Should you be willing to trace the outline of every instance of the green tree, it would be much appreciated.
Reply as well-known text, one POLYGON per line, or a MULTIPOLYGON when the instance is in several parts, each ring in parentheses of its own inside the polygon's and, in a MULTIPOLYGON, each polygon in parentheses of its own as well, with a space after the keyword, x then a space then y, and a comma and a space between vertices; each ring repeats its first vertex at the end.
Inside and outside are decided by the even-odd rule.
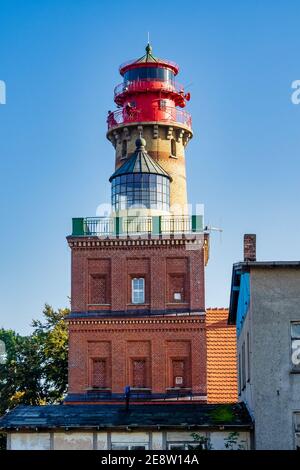
MULTIPOLYGON (((68 337, 65 320, 65 316, 69 313, 69 309, 60 309, 56 311, 46 303, 43 312, 43 318, 32 322, 33 331, 31 335, 22 336, 12 330, 0 329, 0 340, 5 346, 5 354, 1 354, 0 369, 0 416, 10 409, 19 404, 30 405, 40 405, 50 403, 60 403, 67 389, 67 371, 68 337)), ((3 438, 0 445, 3 449, 3 438)))
POLYGON ((32 324, 34 331, 31 338, 39 344, 41 357, 40 368, 43 380, 44 398, 47 403, 52 403, 59 402, 63 397, 66 392, 67 386, 67 382, 68 368, 67 364, 68 352, 68 334, 65 319, 66 315, 69 314, 69 309, 58 309, 56 312, 50 305, 46 304, 43 313, 43 321, 38 320, 34 320, 32 324))
POLYGON ((235 431, 231 432, 228 435, 224 440, 225 448, 228 450, 245 450, 246 441, 245 440, 241 440, 239 439, 240 435, 239 432, 235 431))
POLYGON ((195 432, 191 434, 191 435, 194 440, 194 442, 193 446, 190 446, 189 449, 204 450, 212 450, 212 446, 209 437, 206 437, 195 432))

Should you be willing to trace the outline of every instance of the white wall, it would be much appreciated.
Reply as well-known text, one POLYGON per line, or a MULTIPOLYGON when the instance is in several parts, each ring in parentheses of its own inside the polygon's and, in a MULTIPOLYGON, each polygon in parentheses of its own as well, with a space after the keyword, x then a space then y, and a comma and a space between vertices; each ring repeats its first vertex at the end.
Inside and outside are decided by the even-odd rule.
MULTIPOLYGON (((67 431, 65 432, 44 433, 34 432, 29 432, 25 433, 21 432, 10 434, 8 441, 12 450, 48 450, 52 449, 57 450, 93 450, 91 449, 105 450, 109 449, 111 444, 130 444, 145 443, 153 450, 164 450, 167 442, 193 442, 192 431, 170 431, 166 432, 158 431, 149 432, 137 431, 133 432, 129 431, 117 432, 80 432, 67 431)), ((229 431, 213 431, 209 432, 201 431, 195 431, 196 433, 205 437, 209 437, 214 450, 226 449, 224 439, 229 436, 229 431)), ((239 432, 239 441, 246 449, 250 449, 250 432, 246 431, 239 432)))
POLYGON ((10 433, 10 450, 50 450, 50 433, 42 433, 37 432, 33 433, 10 433))
POLYGON ((53 448, 56 450, 93 450, 93 433, 81 432, 59 432, 53 434, 53 448))

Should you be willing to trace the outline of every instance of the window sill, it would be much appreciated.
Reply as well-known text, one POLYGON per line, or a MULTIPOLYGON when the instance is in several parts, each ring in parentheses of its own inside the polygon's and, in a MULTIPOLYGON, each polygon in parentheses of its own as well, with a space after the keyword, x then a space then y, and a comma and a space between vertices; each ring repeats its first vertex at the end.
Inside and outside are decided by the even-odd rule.
POLYGON ((189 303, 185 301, 178 301, 174 302, 168 302, 167 305, 189 305, 189 303))
POLYGON ((111 391, 111 388, 105 387, 88 387, 84 390, 89 391, 111 391))
POLYGON ((137 306, 143 306, 148 307, 151 305, 148 303, 131 303, 127 304, 128 307, 137 306))
POLYGON ((169 158, 178 159, 178 156, 170 155, 169 158))
POLYGON ((167 392, 172 391, 190 391, 193 389, 189 387, 169 387, 167 388, 166 389, 167 392))
POLYGON ((130 387, 130 391, 135 392, 143 392, 147 391, 151 392, 152 389, 147 387, 139 387, 133 388, 135 387, 130 387))
POLYGON ((97 304, 87 304, 88 307, 96 307, 103 306, 107 307, 109 306, 110 308, 111 304, 110 303, 104 304, 105 303, 101 303, 97 304))

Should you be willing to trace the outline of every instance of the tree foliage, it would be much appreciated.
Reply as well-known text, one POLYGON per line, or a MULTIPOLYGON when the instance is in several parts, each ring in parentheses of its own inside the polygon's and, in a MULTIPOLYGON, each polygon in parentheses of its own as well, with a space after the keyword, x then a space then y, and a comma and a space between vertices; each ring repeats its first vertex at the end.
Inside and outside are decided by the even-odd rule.
POLYGON ((68 339, 66 324, 64 320, 69 311, 68 309, 59 309, 55 311, 51 306, 46 304, 44 308, 42 320, 34 320, 32 324, 33 328, 32 335, 22 336, 12 330, 0 329, 0 339, 5 345, 6 352, 5 358, 0 365, 0 415, 18 404, 35 405, 50 403, 58 403, 62 400, 67 388, 67 361, 68 339))

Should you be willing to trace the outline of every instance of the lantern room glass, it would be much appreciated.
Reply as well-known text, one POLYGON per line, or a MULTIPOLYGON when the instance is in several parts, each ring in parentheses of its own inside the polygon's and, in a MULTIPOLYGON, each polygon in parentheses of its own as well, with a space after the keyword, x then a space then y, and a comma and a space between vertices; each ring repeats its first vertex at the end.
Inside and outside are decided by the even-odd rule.
POLYGON ((155 209, 169 211, 170 205, 170 179, 162 175, 139 173, 134 174, 129 174, 116 177, 112 180, 111 196, 112 206, 114 211, 124 210, 132 208, 138 208, 155 209))
POLYGON ((172 82, 174 81, 174 73, 170 69, 159 67, 138 67, 127 71, 124 75, 124 83, 140 80, 156 80, 172 82))

